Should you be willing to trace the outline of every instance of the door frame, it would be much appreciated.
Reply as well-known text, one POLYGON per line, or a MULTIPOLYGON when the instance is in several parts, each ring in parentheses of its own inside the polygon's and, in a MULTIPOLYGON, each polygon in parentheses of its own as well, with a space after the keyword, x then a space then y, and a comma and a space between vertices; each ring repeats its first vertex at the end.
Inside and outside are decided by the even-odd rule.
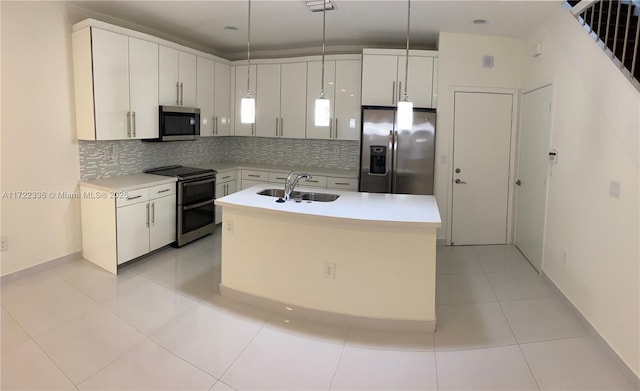
POLYGON ((450 113, 450 122, 452 125, 449 145, 448 147, 449 165, 447 175, 448 191, 447 213, 446 217, 447 223, 446 242, 447 246, 452 244, 452 238, 453 194, 454 163, 455 116, 455 96, 456 92, 471 93, 500 94, 511 95, 513 104, 512 109, 512 116, 510 134, 510 143, 508 184, 510 184, 507 197, 507 235, 506 239, 507 243, 513 243, 513 233, 515 206, 515 185, 514 180, 517 149, 516 137, 519 124, 519 89, 494 88, 488 87, 472 87, 454 86, 451 88, 450 101, 450 106, 452 109, 450 113))
MULTIPOLYGON (((550 181, 553 169, 553 165, 549 165, 547 169, 547 176, 545 184, 545 206, 543 220, 542 245, 540 264, 540 270, 529 261, 538 273, 542 273, 545 257, 545 251, 547 239, 547 229, 548 205, 550 186, 550 181)), ((552 87, 550 114, 549 133, 548 148, 550 151, 553 146, 553 135, 554 103, 556 90, 552 81, 548 81, 536 87, 529 88, 521 93, 521 102, 524 102, 524 95, 548 87, 552 87)), ((514 178, 518 178, 520 174, 520 152, 522 147, 521 143, 522 133, 522 111, 524 107, 520 106, 518 113, 518 123, 516 161, 516 168, 514 178)), ((517 201, 518 199, 517 194, 518 192, 514 185, 515 192, 514 195, 514 203, 513 237, 513 241, 514 247, 517 234, 517 201)))

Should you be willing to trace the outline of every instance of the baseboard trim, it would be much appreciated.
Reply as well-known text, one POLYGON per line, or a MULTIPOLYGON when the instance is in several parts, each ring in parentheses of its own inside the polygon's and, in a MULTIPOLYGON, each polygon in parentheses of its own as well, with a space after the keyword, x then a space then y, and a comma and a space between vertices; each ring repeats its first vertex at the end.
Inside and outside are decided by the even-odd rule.
POLYGON ((607 355, 608 357, 614 364, 624 375, 635 390, 640 390, 640 379, 633 371, 620 357, 584 316, 557 286, 551 278, 542 270, 541 275, 544 281, 548 283, 555 291, 564 303, 580 321, 585 328, 607 355))
POLYGON ((342 326, 379 330, 405 332, 435 332, 436 320, 430 321, 396 319, 383 319, 349 315, 319 310, 293 306, 289 304, 239 291, 225 286, 221 283, 219 286, 220 294, 231 299, 278 313, 319 322, 334 324, 342 326))
POLYGON ((76 260, 82 258, 82 252, 78 251, 61 257, 50 260, 40 264, 29 267, 25 269, 14 272, 0 277, 0 284, 4 284, 24 278, 56 267, 64 264, 70 261, 76 260))

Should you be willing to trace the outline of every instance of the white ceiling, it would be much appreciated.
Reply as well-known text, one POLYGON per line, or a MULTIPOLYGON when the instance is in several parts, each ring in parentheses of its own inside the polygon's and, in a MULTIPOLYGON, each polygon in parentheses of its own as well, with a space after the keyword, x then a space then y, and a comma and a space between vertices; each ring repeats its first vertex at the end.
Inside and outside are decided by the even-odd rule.
MULTIPOLYGON (((209 1, 69 1, 73 23, 90 17, 163 37, 185 45, 230 59, 246 58, 247 36, 247 0, 216 0, 209 1), (237 31, 224 30, 229 25, 239 27, 237 31)), ((556 0, 518 0, 486 1, 476 0, 458 1, 412 0, 411 6, 410 48, 437 48, 438 32, 448 32, 521 37, 548 18, 563 2, 556 0), (473 19, 486 19, 490 23, 483 25, 472 24, 473 19)), ((326 13, 326 41, 328 53, 338 53, 366 47, 404 47, 406 43, 407 0, 334 0, 337 9, 326 13)), ((320 54, 322 39, 322 12, 312 13, 302 0, 252 0, 251 43, 252 57, 320 54)))

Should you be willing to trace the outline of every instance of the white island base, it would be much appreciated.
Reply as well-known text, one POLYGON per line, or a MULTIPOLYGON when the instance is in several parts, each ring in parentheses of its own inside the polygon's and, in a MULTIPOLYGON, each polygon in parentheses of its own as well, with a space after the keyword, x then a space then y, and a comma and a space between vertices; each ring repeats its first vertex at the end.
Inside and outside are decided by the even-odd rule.
POLYGON ((249 303, 294 316, 359 327, 390 330, 435 331, 435 276, 436 230, 440 222, 435 200, 429 196, 410 196, 339 192, 340 198, 333 202, 294 203, 276 204, 274 198, 256 195, 258 191, 270 186, 257 186, 215 201, 223 210, 221 294, 249 303))

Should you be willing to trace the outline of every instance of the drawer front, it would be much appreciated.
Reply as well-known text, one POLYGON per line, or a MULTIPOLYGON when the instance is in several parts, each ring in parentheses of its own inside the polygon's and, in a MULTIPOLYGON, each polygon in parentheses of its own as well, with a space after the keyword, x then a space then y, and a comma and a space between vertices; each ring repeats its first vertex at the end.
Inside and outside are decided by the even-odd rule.
POLYGON ((268 182, 269 178, 268 172, 264 171, 246 170, 242 170, 242 179, 245 180, 257 181, 268 182))
POLYGON ((253 186, 266 183, 267 182, 258 181, 243 179, 241 182, 241 190, 244 190, 253 186))
POLYGON ((153 199, 174 194, 176 193, 176 184, 174 181, 173 183, 169 183, 161 185, 154 186, 149 188, 149 195, 150 199, 153 199))
POLYGON ((358 182, 357 178, 349 178, 331 177, 327 177, 327 188, 339 189, 344 190, 357 190, 358 186, 358 182))
POLYGON ((116 206, 121 207, 125 206, 149 201, 149 188, 143 188, 141 189, 129 190, 118 195, 116 199, 116 206))
POLYGON ((233 180, 237 180, 238 176, 238 170, 229 170, 231 171, 227 171, 220 173, 218 173, 216 177, 216 183, 223 183, 228 182, 233 180))
MULTIPOLYGON (((274 183, 280 183, 284 185, 284 181, 285 181, 288 175, 288 172, 269 172, 269 182, 274 183)), ((293 176, 292 174, 292 178, 296 178, 293 176)))
POLYGON ((312 179, 301 179, 299 182, 299 186, 308 186, 315 187, 326 188, 327 182, 327 177, 323 176, 319 176, 313 175, 312 179))

